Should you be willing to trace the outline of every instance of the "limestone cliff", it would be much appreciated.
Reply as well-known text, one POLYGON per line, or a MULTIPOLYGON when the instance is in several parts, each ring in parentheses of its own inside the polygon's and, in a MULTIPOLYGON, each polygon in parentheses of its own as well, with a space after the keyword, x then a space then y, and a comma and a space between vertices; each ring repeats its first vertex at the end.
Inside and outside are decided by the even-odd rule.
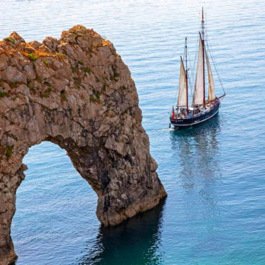
POLYGON ((141 124, 142 116, 138 104, 138 98, 136 89, 127 66, 123 62, 111 43, 92 30, 89 30, 82 26, 76 26, 68 31, 63 32, 59 40, 48 37, 41 43, 36 41, 27 43, 16 33, 12 33, 9 37, 0 42, 0 264, 8 264, 16 258, 10 232, 11 223, 15 210, 16 191, 24 177, 24 171, 27 167, 21 162, 31 146, 46 140, 53 142, 66 150, 73 164, 80 174, 92 187, 98 196, 97 216, 103 225, 116 225, 140 212, 145 211, 157 205, 166 194, 156 172, 157 166, 149 151, 149 140, 141 124))

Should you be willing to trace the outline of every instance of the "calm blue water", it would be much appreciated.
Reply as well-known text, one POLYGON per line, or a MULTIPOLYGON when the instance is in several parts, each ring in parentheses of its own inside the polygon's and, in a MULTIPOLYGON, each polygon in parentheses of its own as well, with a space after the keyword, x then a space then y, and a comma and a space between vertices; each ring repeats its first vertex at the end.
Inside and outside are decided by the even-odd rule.
POLYGON ((55 264, 72 265, 161 265, 252 265, 265 264, 265 136, 264 109, 265 93, 265 3, 261 0, 245 1, 233 0, 207 0, 203 1, 189 0, 126 1, 112 0, 93 1, 77 0, 54 1, 50 0, 36 1, 10 0, 0 2, 0 35, 2 39, 15 29, 28 40, 42 40, 46 35, 59 36, 61 31, 79 23, 93 28, 114 43, 118 51, 129 66, 136 83, 143 112, 143 124, 150 137, 152 154, 159 164, 159 175, 169 195, 164 204, 152 211, 116 228, 102 229, 95 216, 96 194, 77 173, 63 150, 49 142, 31 148, 24 161, 29 167, 26 178, 19 189, 17 196, 17 209, 12 228, 12 236, 19 256, 18 265, 55 264), (206 10, 209 44, 227 92, 219 117, 205 126, 179 133, 175 133, 167 129, 169 112, 175 101, 179 58, 182 54, 184 37, 188 35, 192 66, 199 27, 199 14, 202 3, 206 10))

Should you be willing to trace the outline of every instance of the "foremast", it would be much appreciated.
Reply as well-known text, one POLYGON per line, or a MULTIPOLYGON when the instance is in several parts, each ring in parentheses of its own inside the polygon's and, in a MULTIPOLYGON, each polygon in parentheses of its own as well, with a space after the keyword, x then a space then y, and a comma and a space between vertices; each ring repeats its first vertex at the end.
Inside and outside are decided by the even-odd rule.
POLYGON ((185 38, 185 48, 184 59, 181 55, 180 59, 180 63, 179 82, 178 94, 177 107, 179 109, 186 109, 188 113, 189 108, 188 97, 188 76, 187 49, 187 38, 185 38))
POLYGON ((187 55, 188 57, 187 52, 187 37, 185 37, 185 71, 186 87, 186 108, 188 113, 189 109, 188 94, 188 68, 187 55))
POLYGON ((203 107, 205 107, 205 93, 206 95, 205 90, 205 26, 204 15, 204 11, 202 7, 202 12, 201 29, 201 35, 200 35, 202 47, 202 53, 203 69, 203 107))

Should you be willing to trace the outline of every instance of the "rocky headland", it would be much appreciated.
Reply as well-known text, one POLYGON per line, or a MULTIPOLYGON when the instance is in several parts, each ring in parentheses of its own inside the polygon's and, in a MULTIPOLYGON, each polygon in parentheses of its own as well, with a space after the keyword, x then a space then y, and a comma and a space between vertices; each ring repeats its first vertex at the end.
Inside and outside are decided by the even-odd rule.
POLYGON ((11 264, 16 258, 10 230, 12 220, 16 207, 16 191, 25 176, 24 172, 27 167, 22 162, 30 147, 44 141, 50 141, 58 145, 66 150, 75 168, 92 187, 98 196, 97 216, 103 225, 116 225, 137 214, 152 208, 157 205, 166 193, 156 173, 157 164, 150 154, 148 137, 141 124, 142 116, 138 103, 138 95, 129 70, 108 40, 103 39, 99 34, 82 26, 77 26, 63 32, 59 40, 48 36, 42 43, 35 41, 28 43, 15 32, 0 42, 0 261, 1 265, 11 264))

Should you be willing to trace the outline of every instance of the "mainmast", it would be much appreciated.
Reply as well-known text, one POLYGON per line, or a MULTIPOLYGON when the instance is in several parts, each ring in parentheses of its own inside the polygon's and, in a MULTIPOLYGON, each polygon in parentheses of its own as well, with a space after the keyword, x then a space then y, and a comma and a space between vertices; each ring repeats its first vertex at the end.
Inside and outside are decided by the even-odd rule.
POLYGON ((202 7, 202 13, 201 28, 202 28, 201 31, 202 50, 203 67, 203 105, 205 108, 205 38, 204 40, 205 36, 205 32, 204 15, 204 11, 202 7))
POLYGON ((187 55, 187 37, 185 37, 185 71, 186 87, 186 105, 187 113, 189 109, 188 96, 188 70, 187 55))

